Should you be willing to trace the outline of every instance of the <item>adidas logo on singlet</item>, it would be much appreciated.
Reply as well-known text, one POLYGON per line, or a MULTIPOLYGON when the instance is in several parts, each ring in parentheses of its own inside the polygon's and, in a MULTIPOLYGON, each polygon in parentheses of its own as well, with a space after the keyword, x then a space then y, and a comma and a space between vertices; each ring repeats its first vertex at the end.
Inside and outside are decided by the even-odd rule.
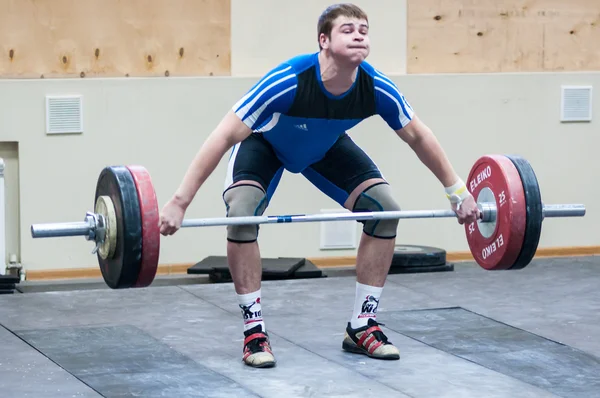
POLYGON ((295 128, 296 126, 296 128, 301 130, 308 131, 307 125, 305 124, 300 124, 298 125, 294 125, 295 128))

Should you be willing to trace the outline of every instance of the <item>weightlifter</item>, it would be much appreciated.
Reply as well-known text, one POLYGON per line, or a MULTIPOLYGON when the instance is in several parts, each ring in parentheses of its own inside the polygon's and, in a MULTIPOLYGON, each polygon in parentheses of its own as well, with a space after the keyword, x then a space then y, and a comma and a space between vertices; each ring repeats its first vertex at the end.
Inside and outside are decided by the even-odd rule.
MULTIPOLYGON (((353 4, 339 4, 328 7, 317 20, 319 52, 299 55, 282 63, 267 73, 233 106, 199 149, 176 192, 161 211, 161 235, 173 235, 180 227, 186 210, 201 186, 213 171, 226 152, 231 150, 223 195, 227 217, 263 215, 284 171, 302 174, 318 189, 345 208, 355 212, 400 210, 388 183, 374 162, 353 141, 346 131, 371 116, 379 115, 416 154, 420 160, 440 181, 460 224, 474 222, 480 214, 475 201, 453 168, 432 131, 421 121, 392 80, 365 61, 370 51, 368 16, 363 10, 353 4)), ((377 310, 393 255, 398 219, 365 221, 356 259, 356 288, 352 314, 346 326, 342 346, 344 350, 380 359, 400 359, 399 351, 386 337, 376 320, 377 310)), ((276 364, 263 317, 261 295, 261 257, 257 240, 259 225, 227 226, 227 257, 244 323, 243 362, 254 367, 270 367, 276 364)))

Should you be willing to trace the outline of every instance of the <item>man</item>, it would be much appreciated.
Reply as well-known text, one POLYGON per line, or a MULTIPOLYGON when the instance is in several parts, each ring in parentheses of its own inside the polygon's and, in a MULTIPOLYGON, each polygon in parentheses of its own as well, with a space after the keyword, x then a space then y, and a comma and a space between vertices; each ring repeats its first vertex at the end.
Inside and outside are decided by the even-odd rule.
MULTIPOLYGON (((370 116, 379 115, 414 151, 423 164, 430 169, 443 185, 460 224, 474 222, 480 216, 475 201, 453 169, 433 133, 417 116, 393 82, 365 61, 369 53, 368 17, 361 9, 351 4, 341 4, 328 7, 318 20, 319 52, 297 56, 277 66, 256 83, 223 119, 201 147, 186 173, 180 186, 161 212, 161 233, 169 236, 179 229, 185 212, 198 190, 226 152, 232 148, 223 195, 228 217, 260 215, 264 212, 284 170, 302 174, 319 189, 342 206, 352 211, 390 211, 399 209, 388 184, 375 164, 345 132, 370 116)), ((399 359, 399 351, 387 338, 376 322, 376 312, 393 255, 398 220, 363 221, 363 231, 357 254, 355 302, 342 344, 344 350, 382 359, 399 359)), ((227 257, 244 323, 244 363, 256 367, 269 367, 275 364, 261 308, 261 261, 258 243, 258 225, 227 226, 227 257)))

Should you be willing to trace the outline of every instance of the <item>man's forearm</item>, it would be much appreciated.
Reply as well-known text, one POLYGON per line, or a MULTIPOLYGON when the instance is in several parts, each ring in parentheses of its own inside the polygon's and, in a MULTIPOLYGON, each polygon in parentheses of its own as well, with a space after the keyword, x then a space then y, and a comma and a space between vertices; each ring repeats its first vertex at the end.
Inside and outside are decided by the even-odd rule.
POLYGON ((175 193, 172 200, 179 204, 186 209, 192 201, 195 195, 201 186, 214 170, 225 153, 233 144, 229 142, 221 136, 217 135, 213 135, 208 138, 195 156, 188 169, 179 187, 175 193))
POLYGON ((435 136, 432 134, 424 134, 411 145, 411 147, 423 164, 430 169, 433 174, 440 180, 444 187, 448 187, 456 183, 459 177, 454 170, 445 153, 435 136))

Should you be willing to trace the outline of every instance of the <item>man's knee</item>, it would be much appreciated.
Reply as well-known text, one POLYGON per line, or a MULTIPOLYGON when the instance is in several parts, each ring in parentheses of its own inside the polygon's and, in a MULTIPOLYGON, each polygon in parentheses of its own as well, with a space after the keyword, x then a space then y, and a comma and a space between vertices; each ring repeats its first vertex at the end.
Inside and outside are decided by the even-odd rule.
MULTIPOLYGON (((254 185, 245 185, 241 184, 228 188, 223 194, 223 199, 226 205, 227 213, 227 217, 241 217, 262 215, 265 210, 267 205, 267 201, 265 193, 262 189, 254 185)), ((257 223, 253 225, 227 225, 227 239, 233 242, 244 243, 257 241, 259 227, 257 223)))
MULTIPOLYGON (((357 212, 394 211, 400 210, 400 207, 393 197, 391 191, 391 187, 386 183, 379 183, 366 188, 359 196, 354 205, 353 211, 357 212)), ((363 221, 363 232, 370 236, 387 239, 391 239, 396 237, 399 219, 372 220, 363 221)))

